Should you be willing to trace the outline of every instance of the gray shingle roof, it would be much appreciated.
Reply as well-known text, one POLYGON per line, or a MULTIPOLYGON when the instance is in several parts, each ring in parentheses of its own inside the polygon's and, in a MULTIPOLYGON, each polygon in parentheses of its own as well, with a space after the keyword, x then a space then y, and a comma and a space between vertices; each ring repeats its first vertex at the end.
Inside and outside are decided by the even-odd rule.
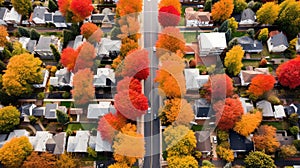
POLYGON ((271 43, 272 43, 274 47, 281 45, 283 45, 287 47, 289 46, 289 44, 286 36, 285 36, 282 32, 272 37, 271 38, 271 43))
POLYGON ((255 13, 249 8, 248 8, 244 10, 241 15, 241 21, 246 20, 251 20, 255 21, 255 13))
POLYGON ((52 22, 53 21, 53 17, 52 13, 45 13, 45 17, 44 15, 45 19, 45 21, 48 22, 52 22))
POLYGON ((1 7, 0 10, 0 19, 3 20, 6 12, 7 12, 8 9, 4 7, 1 7))
POLYGON ((33 13, 33 17, 31 18, 38 18, 44 20, 46 9, 45 7, 37 6, 36 8, 35 6, 33 13))
POLYGON ((45 118, 56 118, 56 109, 58 108, 58 104, 46 104, 45 114, 45 118))
POLYGON ((37 42, 37 40, 29 40, 29 42, 27 44, 26 49, 30 52, 32 53, 33 52, 37 42))
POLYGON ((44 36, 40 37, 39 41, 36 47, 36 50, 41 50, 39 51, 48 50, 50 49, 51 39, 52 41, 51 37, 42 37, 44 36))

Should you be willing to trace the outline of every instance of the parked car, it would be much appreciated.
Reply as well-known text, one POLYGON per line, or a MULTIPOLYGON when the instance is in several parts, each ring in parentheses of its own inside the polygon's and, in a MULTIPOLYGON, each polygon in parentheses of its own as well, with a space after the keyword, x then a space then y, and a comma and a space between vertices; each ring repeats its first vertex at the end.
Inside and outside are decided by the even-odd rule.
POLYGON ((213 136, 213 143, 216 144, 217 144, 217 137, 215 136, 213 136))

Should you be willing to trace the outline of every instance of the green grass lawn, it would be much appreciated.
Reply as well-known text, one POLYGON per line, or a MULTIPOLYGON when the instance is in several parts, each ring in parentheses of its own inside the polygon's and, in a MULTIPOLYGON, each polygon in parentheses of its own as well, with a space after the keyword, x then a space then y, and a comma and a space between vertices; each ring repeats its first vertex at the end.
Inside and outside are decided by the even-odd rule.
POLYGON ((197 36, 201 33, 193 32, 182 32, 183 36, 184 34, 184 38, 186 41, 186 43, 190 43, 195 42, 197 41, 196 36, 197 36))
POLYGON ((232 38, 237 37, 241 37, 247 34, 246 32, 242 31, 237 31, 233 33, 232 34, 232 38))
POLYGON ((255 61, 247 60, 245 61, 246 60, 242 61, 242 62, 245 67, 248 66, 259 67, 259 65, 260 61, 255 61))
POLYGON ((60 102, 62 103, 59 105, 63 106, 67 106, 65 107, 70 108, 72 104, 72 102, 60 102))
POLYGON ((67 129, 71 129, 72 131, 77 130, 81 130, 79 129, 84 130, 92 130, 94 128, 98 129, 97 128, 97 123, 71 123, 70 125, 69 123, 67 129))
POLYGON ((179 26, 185 26, 185 20, 183 16, 182 18, 181 16, 180 21, 178 25, 179 26))
POLYGON ((193 125, 191 129, 194 131, 201 131, 203 127, 202 125, 193 125))
POLYGON ((267 125, 272 126, 276 128, 278 129, 276 130, 284 130, 288 129, 289 125, 288 123, 284 121, 280 122, 276 121, 264 121, 260 124, 265 125, 267 125))

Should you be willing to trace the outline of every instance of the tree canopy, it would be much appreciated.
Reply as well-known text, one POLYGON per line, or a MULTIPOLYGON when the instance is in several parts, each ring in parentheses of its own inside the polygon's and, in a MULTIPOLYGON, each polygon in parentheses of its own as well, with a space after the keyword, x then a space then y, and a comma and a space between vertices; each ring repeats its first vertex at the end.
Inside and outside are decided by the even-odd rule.
POLYGON ((94 42, 100 42, 102 34, 103 34, 102 30, 95 24, 88 22, 86 23, 85 23, 81 26, 80 31, 81 31, 81 35, 89 41, 93 43, 94 42))
POLYGON ((6 27, 2 26, 0 26, 0 46, 3 47, 5 46, 8 41, 7 38, 9 34, 8 33, 6 27))
POLYGON ((26 18, 29 17, 29 16, 33 10, 32 7, 32 1, 30 0, 13 0, 11 1, 12 5, 18 13, 26 18))
POLYGON ((52 154, 45 152, 44 152, 39 155, 38 152, 32 152, 26 159, 23 164, 22 167, 23 168, 54 168, 56 163, 56 156, 52 154))
POLYGON ((297 58, 290 60, 280 65, 279 66, 276 71, 277 77, 278 75, 278 80, 281 85, 286 86, 292 89, 294 89, 300 85, 300 58, 297 58))
POLYGON ((280 8, 278 5, 273 2, 268 2, 264 4, 263 4, 261 8, 256 12, 258 22, 262 24, 273 24, 276 20, 278 17, 279 12, 280 8))
POLYGON ((180 12, 178 12, 174 6, 164 6, 159 9, 159 13, 158 18, 160 24, 164 27, 173 26, 177 26, 179 24, 180 20, 180 12))
POLYGON ((198 163, 196 159, 192 156, 171 156, 173 157, 169 157, 167 158, 168 166, 170 168, 198 168, 198 163))
POLYGON ((235 126, 234 127, 234 131, 235 131, 240 134, 246 137, 250 135, 260 124, 262 120, 262 112, 258 110, 254 110, 251 112, 249 112, 243 115, 242 116, 240 121, 236 122, 235 126))
POLYGON ((77 168, 78 166, 78 160, 74 158, 71 154, 64 154, 66 153, 60 155, 58 161, 57 159, 56 166, 59 168, 77 168))
POLYGON ((256 152, 250 152, 250 154, 245 158, 244 162, 246 166, 246 168, 276 168, 276 165, 274 164, 274 160, 268 155, 264 153, 259 151, 254 151, 256 152))
POLYGON ((63 66, 67 68, 69 71, 73 71, 75 66, 76 60, 78 56, 78 51, 73 49, 74 48, 68 47, 64 49, 63 50, 61 56, 61 60, 60 60, 63 66))
POLYGON ((280 145, 276 137, 276 128, 272 126, 264 125, 263 125, 259 127, 257 131, 257 134, 255 134, 253 139, 255 146, 256 149, 260 151, 264 151, 267 153, 274 153, 276 150, 280 145))
POLYGON ((248 90, 249 94, 254 96, 258 98, 258 97, 262 97, 261 96, 274 88, 274 85, 276 82, 275 78, 271 75, 260 74, 252 78, 250 86, 248 90))
POLYGON ((12 106, 7 106, 0 109, 0 132, 5 133, 7 133, 13 130, 15 126, 17 126, 19 124, 20 120, 20 113, 17 108, 16 108, 12 106))
POLYGON ((221 23, 222 22, 226 20, 230 17, 233 12, 234 8, 233 0, 221 0, 217 2, 212 6, 212 16, 213 20, 221 23))
POLYGON ((180 12, 178 13, 181 14, 181 3, 179 1, 167 0, 161 0, 158 5, 159 10, 163 8, 163 7, 172 6, 178 11, 176 12, 180 12))
POLYGON ((235 76, 238 75, 242 67, 243 67, 242 60, 243 57, 245 52, 244 52, 243 48, 239 45, 235 45, 237 46, 233 46, 233 48, 229 51, 226 54, 225 60, 224 63, 227 71, 231 74, 235 76))

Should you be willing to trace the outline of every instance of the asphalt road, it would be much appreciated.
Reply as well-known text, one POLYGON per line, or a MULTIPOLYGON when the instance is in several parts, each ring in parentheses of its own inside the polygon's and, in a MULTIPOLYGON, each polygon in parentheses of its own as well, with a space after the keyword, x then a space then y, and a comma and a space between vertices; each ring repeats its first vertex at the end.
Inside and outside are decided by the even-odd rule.
POLYGON ((157 93, 157 85, 154 81, 158 64, 158 60, 154 51, 153 52, 153 47, 156 43, 159 29, 158 20, 157 16, 158 16, 157 0, 144 0, 143 16, 142 20, 143 24, 143 37, 144 41, 143 42, 144 46, 143 47, 149 51, 150 67, 150 75, 145 82, 144 88, 144 93, 148 98, 151 109, 150 113, 146 113, 144 120, 144 134, 145 140, 146 146, 145 144, 146 154, 144 160, 144 168, 156 168, 161 167, 160 164, 160 120, 155 116, 158 116, 158 110, 160 105, 159 102, 159 97, 157 93))

